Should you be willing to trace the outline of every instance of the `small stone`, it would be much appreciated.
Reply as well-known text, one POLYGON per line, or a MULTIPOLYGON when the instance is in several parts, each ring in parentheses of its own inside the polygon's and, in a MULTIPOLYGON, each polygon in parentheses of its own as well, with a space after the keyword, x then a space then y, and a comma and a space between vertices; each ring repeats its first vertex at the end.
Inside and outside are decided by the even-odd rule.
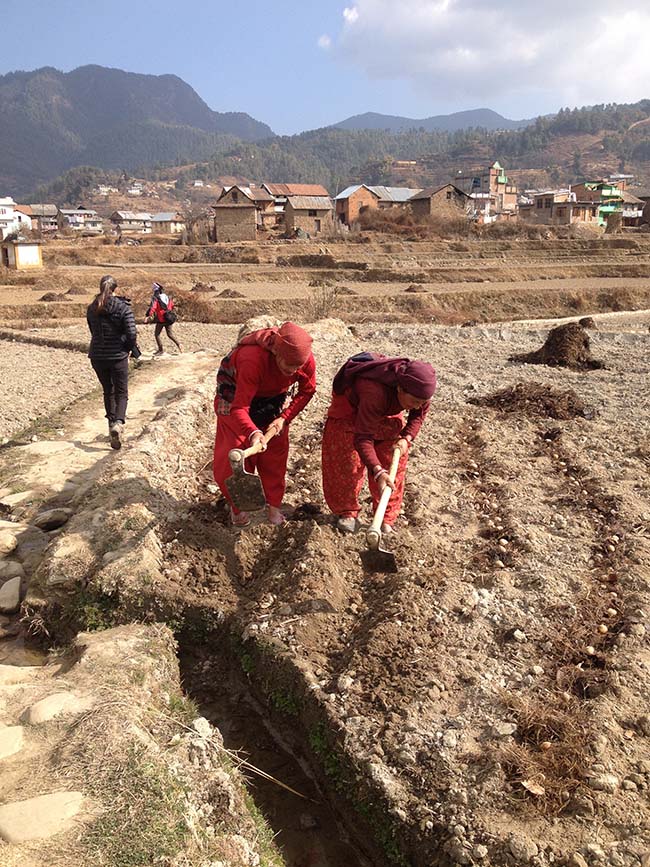
POLYGON ((517 834, 513 834, 509 837, 508 844, 510 852, 518 861, 527 863, 538 854, 538 848, 535 842, 526 836, 517 834))
POLYGON ((619 785, 619 778, 612 774, 599 774, 599 775, 591 777, 588 782, 589 787, 597 791, 601 791, 609 793, 614 793, 619 785))
POLYGON ((338 677, 337 683, 337 688, 339 692, 347 692, 354 683, 353 678, 348 675, 343 674, 338 677))
POLYGON ((25 711, 22 718, 27 723, 31 725, 41 724, 63 714, 69 715, 78 714, 90 708, 93 702, 91 698, 80 698, 71 692, 59 692, 46 697, 37 702, 25 711))
POLYGON ((534 665, 531 670, 533 674, 539 676, 544 674, 544 670, 542 666, 536 665, 534 665))
POLYGON ((20 602, 21 578, 18 575, 5 583, 0 589, 0 612, 9 614, 14 612, 18 609, 20 602))
POLYGON ((0 581, 6 581, 12 578, 24 576, 24 570, 22 565, 20 562, 13 560, 0 560, 0 581))
POLYGON ((47 838, 69 829, 72 823, 70 821, 80 810, 84 795, 80 792, 69 792, 61 791, 36 797, 23 801, 12 802, 0 806, 0 837, 8 843, 19 844, 30 840, 47 838))
POLYGON ((606 854, 603 848, 599 844, 592 842, 585 844, 584 849, 585 853, 595 859, 599 860, 603 860, 606 858, 606 854))
POLYGON ((517 642, 522 643, 526 642, 526 636, 525 632, 519 629, 515 629, 512 634, 513 640, 517 642))
POLYGON ((457 733, 453 729, 449 729, 443 734, 442 741, 443 746, 450 748, 456 748, 458 741, 457 733))
POLYGON ((622 789, 629 791, 637 791, 637 784, 629 779, 624 779, 621 785, 622 789))
POLYGON ((213 729, 209 721, 203 717, 199 717, 194 719, 191 725, 192 729, 201 737, 208 740, 213 736, 213 729))
POLYGON ((570 867, 588 867, 588 864, 584 857, 579 853, 575 852, 569 860, 570 867))
POLYGON ((8 530, 0 530, 0 556, 4 556, 14 551, 17 546, 16 534, 8 530))
POLYGON ((482 860, 486 858, 488 854, 488 848, 482 844, 478 844, 473 847, 472 854, 473 858, 477 860, 482 860))
POLYGON ((515 723, 501 721, 494 724, 491 728, 491 733, 494 737, 501 738, 510 737, 516 732, 517 728, 515 723))
POLYGON ((0 760, 8 757, 18 752, 22 749, 24 738, 24 730, 22 726, 4 726, 0 728, 0 760))
POLYGON ((73 514, 73 510, 62 507, 41 512, 33 519, 33 525, 46 532, 57 529, 65 524, 73 514))

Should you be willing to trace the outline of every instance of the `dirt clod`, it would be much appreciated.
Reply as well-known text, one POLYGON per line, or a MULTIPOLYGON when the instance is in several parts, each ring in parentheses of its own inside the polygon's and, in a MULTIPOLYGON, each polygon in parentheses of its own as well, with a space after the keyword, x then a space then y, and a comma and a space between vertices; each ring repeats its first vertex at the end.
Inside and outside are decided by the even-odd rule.
POLYGON ((511 355, 509 360, 520 363, 537 364, 566 367, 576 370, 588 370, 601 369, 605 367, 604 363, 593 358, 591 354, 589 338, 584 328, 578 323, 568 323, 551 329, 543 346, 538 350, 528 353, 511 355))
POLYGON ((67 300, 66 295, 67 294, 51 292, 48 292, 39 297, 39 301, 52 302, 59 302, 67 300))
MULTIPOLYGON (((238 290, 227 288, 217 294, 217 297, 222 298, 243 298, 246 296, 238 290)), ((209 289, 205 289, 200 291, 214 291, 214 287, 209 287, 209 289)), ((197 291, 195 286, 195 291, 197 291)))
POLYGON ((486 406, 505 412, 520 412, 529 416, 540 416, 564 420, 576 417, 592 417, 592 413, 576 393, 571 388, 561 391, 539 383, 520 383, 483 397, 469 398, 468 403, 478 406, 486 406))

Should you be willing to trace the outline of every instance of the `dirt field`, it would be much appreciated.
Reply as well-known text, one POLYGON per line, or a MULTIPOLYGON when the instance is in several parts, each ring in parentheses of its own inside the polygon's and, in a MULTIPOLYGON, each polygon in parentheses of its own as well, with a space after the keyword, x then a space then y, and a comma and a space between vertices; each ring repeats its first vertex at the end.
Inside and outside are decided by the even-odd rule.
MULTIPOLYGON (((241 534, 234 533, 210 478, 213 372, 237 329, 233 326, 179 321, 178 331, 187 353, 147 363, 134 377, 127 446, 115 456, 104 441, 100 397, 85 399, 67 413, 58 432, 2 451, 0 472, 7 491, 31 490, 61 506, 65 490, 74 515, 29 575, 28 608, 57 638, 84 625, 89 611, 105 625, 126 620, 166 619, 177 632, 186 689, 227 726, 224 691, 248 694, 276 738, 310 767, 320 797, 329 801, 354 842, 356 855, 337 842, 351 865, 546 865, 645 867, 650 851, 647 611, 650 603, 650 344, 647 279, 582 276, 568 284, 514 279, 485 287, 444 285, 439 294, 460 290, 470 297, 467 326, 417 322, 417 307, 400 323, 386 303, 377 322, 368 303, 390 287, 399 299, 406 283, 347 281, 344 286, 364 287, 365 322, 322 321, 313 326, 319 383, 317 395, 293 426, 285 526, 277 530, 259 522, 241 534), (321 495, 319 442, 333 374, 346 357, 363 348, 430 360, 438 371, 439 389, 412 453, 403 514, 389 544, 399 564, 395 575, 370 574, 360 563, 363 534, 345 538, 335 531, 321 495), (510 362, 509 358, 538 350, 558 319, 530 320, 536 311, 559 317, 574 310, 577 317, 595 313, 589 349, 602 368, 583 371, 510 362), (505 317, 504 293, 523 321, 476 322, 505 317), (117 535, 118 546, 106 556, 106 526, 117 535), (630 313, 623 302, 632 297, 645 309, 630 313), (483 305, 478 313, 472 306, 480 288, 483 305), (169 460, 161 471, 161 449, 169 460)), ((25 396, 20 424, 51 401, 53 368, 77 371, 62 404, 95 384, 82 349, 88 337, 82 320, 17 333, 78 349, 0 342, 25 396)), ((294 843, 284 851, 287 866, 302 867, 306 851, 318 851, 317 867, 339 867, 342 855, 329 855, 290 823, 306 809, 300 800, 272 812, 294 843)), ((228 286, 268 293, 265 302, 280 313, 284 282, 233 282, 228 286)), ((463 255, 480 271, 477 252, 419 250, 419 257, 463 255)), ((233 726, 230 744, 246 750, 251 728, 233 726)), ((40 289, 13 286, 17 311, 40 289)), ((646 248, 599 248, 613 262, 646 248)), ((290 291, 319 291, 301 276, 290 291)), ((526 256, 546 257, 559 252, 527 247, 526 256)), ((16 518, 29 523, 31 506, 17 506, 16 518)), ((152 338, 141 328, 143 349, 151 349, 152 338)), ((2 417, 7 434, 19 420, 2 417)), ((241 275, 249 265, 227 265, 241 275)))

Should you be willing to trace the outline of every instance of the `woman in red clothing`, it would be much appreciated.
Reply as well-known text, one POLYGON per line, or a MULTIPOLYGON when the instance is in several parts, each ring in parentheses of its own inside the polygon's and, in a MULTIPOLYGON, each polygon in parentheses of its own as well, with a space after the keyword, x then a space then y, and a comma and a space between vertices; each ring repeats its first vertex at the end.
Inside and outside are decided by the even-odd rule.
POLYGON ((274 435, 264 450, 246 461, 246 470, 257 468, 266 497, 269 522, 276 525, 283 523, 285 519, 280 509, 285 491, 285 480, 289 446, 289 424, 306 406, 316 390, 315 362, 311 349, 312 337, 295 323, 286 322, 278 328, 267 328, 246 335, 222 361, 217 377, 217 392, 214 403, 217 420, 213 466, 214 478, 231 507, 232 522, 236 526, 246 526, 250 520, 247 513, 239 511, 230 498, 224 483, 233 474, 227 455, 234 448, 244 449, 263 439, 263 432, 273 431, 274 435), (298 388, 289 401, 288 392, 295 383, 298 388))
POLYGON ((337 527, 344 532, 355 532, 360 508, 358 498, 367 471, 374 510, 386 485, 393 489, 381 529, 383 533, 390 532, 401 508, 409 447, 419 432, 436 387, 435 371, 429 363, 403 358, 391 358, 374 353, 364 352, 350 358, 334 377, 332 401, 328 411, 322 445, 322 467, 324 496, 329 507, 338 518, 337 527), (394 485, 389 481, 388 472, 395 446, 399 446, 402 455, 394 485), (402 411, 408 412, 405 424, 402 411))

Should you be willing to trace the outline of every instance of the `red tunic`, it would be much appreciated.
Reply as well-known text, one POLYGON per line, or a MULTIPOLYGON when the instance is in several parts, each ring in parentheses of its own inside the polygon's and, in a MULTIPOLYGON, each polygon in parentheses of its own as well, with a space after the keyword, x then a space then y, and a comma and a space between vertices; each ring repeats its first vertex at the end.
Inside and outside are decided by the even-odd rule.
POLYGON ((250 443, 250 435, 258 429, 250 416, 250 405, 254 397, 274 397, 287 391, 295 383, 299 384, 297 393, 281 414, 286 423, 284 430, 270 441, 266 451, 255 456, 247 461, 246 469, 252 471, 257 466, 268 504, 280 507, 284 493, 288 453, 288 425, 304 408, 315 393, 316 385, 315 361, 312 353, 301 368, 293 374, 288 376, 282 373, 277 366, 274 355, 267 349, 258 345, 242 345, 232 353, 231 362, 236 371, 236 389, 231 405, 217 396, 215 400, 215 411, 217 415, 217 426, 214 449, 213 470, 215 480, 223 494, 237 512, 228 495, 224 483, 232 473, 227 453, 234 448, 246 448, 250 443))

